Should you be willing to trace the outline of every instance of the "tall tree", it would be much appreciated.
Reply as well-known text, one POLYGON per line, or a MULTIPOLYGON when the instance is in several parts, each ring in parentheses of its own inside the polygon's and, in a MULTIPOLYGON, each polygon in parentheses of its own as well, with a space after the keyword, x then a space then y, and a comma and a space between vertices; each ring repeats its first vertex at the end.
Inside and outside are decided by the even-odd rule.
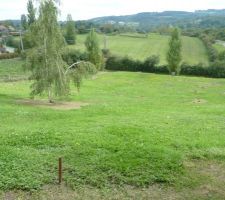
POLYGON ((75 28, 75 24, 73 20, 71 15, 69 14, 67 17, 66 31, 65 35, 65 39, 68 45, 69 44, 75 44, 76 40, 76 36, 75 35, 76 33, 75 28))
POLYGON ((39 17, 37 21, 31 30, 31 34, 35 43, 33 48, 28 55, 27 59, 28 69, 30 69, 32 73, 30 78, 34 80, 34 82, 31 87, 32 89, 31 95, 33 96, 42 94, 47 92, 48 96, 49 102, 53 102, 53 95, 58 96, 64 95, 68 93, 68 83, 67 79, 65 75, 66 64, 63 60, 61 55, 63 47, 65 45, 63 36, 59 27, 57 20, 57 16, 58 12, 53 0, 45 0, 40 3, 39 10, 39 17))
POLYGON ((49 101, 52 104, 54 96, 58 96, 67 95, 69 92, 69 82, 72 80, 79 91, 82 80, 89 75, 96 73, 96 69, 94 65, 89 62, 85 62, 81 61, 73 64, 69 66, 63 61, 62 56, 63 51, 65 46, 65 41, 63 37, 62 33, 57 21, 58 10, 56 6, 57 0, 39 0, 39 15, 38 19, 29 30, 29 37, 31 37, 33 42, 33 48, 29 50, 27 58, 27 69, 31 71, 31 75, 30 79, 33 80, 33 84, 31 86, 32 91, 31 96, 39 95, 47 93, 49 101))
POLYGON ((32 0, 28 0, 27 7, 28 13, 27 18, 28 16, 28 23, 29 27, 32 23, 34 23, 36 19, 35 17, 36 11, 34 7, 33 2, 32 0))
POLYGON ((175 28, 172 33, 171 36, 171 38, 169 42, 169 49, 167 54, 168 68, 169 70, 172 74, 180 72, 179 71, 180 63, 182 59, 181 51, 182 49, 182 45, 180 33, 178 28, 175 28))
POLYGON ((27 20, 27 19, 26 15, 22 14, 24 15, 21 15, 21 26, 23 30, 27 30, 28 25, 27 20))
POLYGON ((89 34, 86 39, 85 44, 86 48, 88 52, 89 61, 95 65, 98 70, 102 70, 104 65, 104 62, 102 53, 100 49, 98 38, 96 33, 94 29, 92 28, 89 34))

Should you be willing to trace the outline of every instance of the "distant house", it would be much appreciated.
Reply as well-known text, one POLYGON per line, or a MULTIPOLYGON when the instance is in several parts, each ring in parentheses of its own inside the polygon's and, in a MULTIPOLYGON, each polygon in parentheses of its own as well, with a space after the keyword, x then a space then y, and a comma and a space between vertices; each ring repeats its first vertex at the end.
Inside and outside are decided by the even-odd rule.
POLYGON ((110 25, 116 24, 116 22, 112 20, 111 20, 106 23, 108 24, 112 24, 110 25))
POLYGON ((0 54, 3 53, 7 53, 7 52, 6 48, 0 45, 0 54))
POLYGON ((2 25, 0 25, 0 33, 8 33, 9 31, 9 30, 6 26, 2 25))
POLYGON ((127 25, 126 24, 126 23, 122 21, 121 21, 117 23, 121 26, 127 25))
POLYGON ((15 32, 16 31, 14 27, 12 26, 8 26, 9 33, 10 32, 15 32))

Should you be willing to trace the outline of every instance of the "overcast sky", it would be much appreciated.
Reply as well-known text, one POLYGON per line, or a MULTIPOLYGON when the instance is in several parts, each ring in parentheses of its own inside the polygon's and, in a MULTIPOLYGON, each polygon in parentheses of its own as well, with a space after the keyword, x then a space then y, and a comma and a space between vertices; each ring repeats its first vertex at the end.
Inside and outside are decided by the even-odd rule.
MULTIPOLYGON (((72 14, 74 20, 88 19, 101 16, 115 15, 119 15, 134 14, 140 12, 164 11, 167 10, 175 10, 190 11, 206 9, 225 9, 225 0, 61 0, 62 4, 60 8, 61 10, 61 16, 58 18, 62 20, 66 19, 66 15, 69 13, 72 14)), ((27 0, 0 0, 0 20, 9 19, 20 19, 21 14, 26 13, 26 6, 27 0)))

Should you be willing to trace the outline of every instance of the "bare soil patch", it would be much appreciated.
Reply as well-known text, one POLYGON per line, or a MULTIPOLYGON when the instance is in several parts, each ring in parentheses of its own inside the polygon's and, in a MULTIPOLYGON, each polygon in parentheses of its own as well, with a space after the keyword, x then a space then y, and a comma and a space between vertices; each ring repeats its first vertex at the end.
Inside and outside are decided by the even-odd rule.
POLYGON ((202 104, 207 103, 207 101, 203 99, 194 99, 192 102, 192 103, 197 104, 202 104))
POLYGON ((85 106, 88 106, 89 104, 90 103, 78 102, 59 102, 49 103, 48 100, 33 100, 27 99, 29 100, 17 100, 16 102, 19 104, 30 106, 40 107, 45 108, 50 108, 56 110, 67 110, 80 109, 85 106))

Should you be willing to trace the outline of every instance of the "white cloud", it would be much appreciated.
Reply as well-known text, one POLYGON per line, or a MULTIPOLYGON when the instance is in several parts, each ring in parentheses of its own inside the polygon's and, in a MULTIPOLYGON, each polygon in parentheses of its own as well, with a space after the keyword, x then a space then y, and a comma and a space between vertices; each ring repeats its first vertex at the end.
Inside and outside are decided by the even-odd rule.
MULTIPOLYGON (((70 12, 75 20, 82 19, 87 19, 101 16, 112 15, 121 15, 132 14, 140 12, 160 11, 169 10, 183 10, 192 11, 202 9, 207 9, 211 8, 216 9, 221 9, 225 8, 225 0, 164 0, 62 0, 61 11, 62 15, 60 17, 61 19, 65 19, 67 14, 70 12)), ((0 0, 0 19, 19 19, 22 13, 26 13, 26 6, 27 0, 0 0)))

